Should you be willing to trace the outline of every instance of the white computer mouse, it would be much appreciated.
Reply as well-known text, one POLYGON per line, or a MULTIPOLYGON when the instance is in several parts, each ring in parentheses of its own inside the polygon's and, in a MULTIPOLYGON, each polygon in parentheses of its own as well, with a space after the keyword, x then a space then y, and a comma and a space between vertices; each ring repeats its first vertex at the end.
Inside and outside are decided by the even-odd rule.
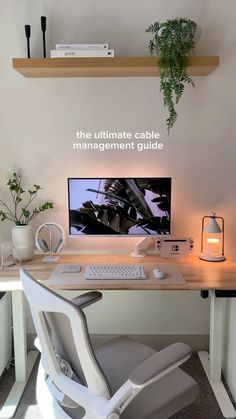
POLYGON ((164 279, 166 277, 166 273, 162 270, 163 269, 159 267, 155 269, 154 268, 153 273, 155 278, 158 279, 164 279))

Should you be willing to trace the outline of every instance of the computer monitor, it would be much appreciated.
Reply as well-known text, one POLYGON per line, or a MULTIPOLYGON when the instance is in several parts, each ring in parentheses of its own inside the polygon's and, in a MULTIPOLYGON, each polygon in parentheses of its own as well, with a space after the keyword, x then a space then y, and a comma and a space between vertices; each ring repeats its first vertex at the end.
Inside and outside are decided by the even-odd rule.
POLYGON ((160 235, 170 234, 171 216, 171 178, 163 177, 156 178, 68 178, 69 235, 74 236, 89 235, 102 236, 100 235, 137 236, 160 235))

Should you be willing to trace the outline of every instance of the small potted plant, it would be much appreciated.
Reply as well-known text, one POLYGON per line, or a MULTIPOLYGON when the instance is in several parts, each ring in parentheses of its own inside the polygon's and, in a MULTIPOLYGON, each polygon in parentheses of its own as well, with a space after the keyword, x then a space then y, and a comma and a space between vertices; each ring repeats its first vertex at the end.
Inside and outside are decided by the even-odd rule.
POLYGON ((149 43, 149 49, 152 56, 155 52, 159 56, 160 78, 160 91, 162 92, 164 105, 168 108, 169 116, 167 119, 167 125, 168 135, 178 116, 176 111, 175 106, 179 101, 184 91, 185 84, 191 84, 194 88, 194 83, 187 73, 188 56, 193 53, 196 40, 196 33, 197 25, 194 21, 184 18, 176 18, 162 23, 156 22, 148 27, 146 31, 154 34, 153 38, 149 43))
POLYGON ((22 175, 19 171, 12 173, 12 177, 8 181, 6 185, 8 186, 13 206, 11 206, 2 200, 0 200, 0 221, 4 221, 6 220, 13 221, 15 225, 12 230, 12 241, 13 245, 16 250, 16 257, 19 257, 23 261, 32 259, 34 252, 34 240, 32 227, 29 223, 41 213, 54 207, 53 202, 46 202, 43 204, 32 208, 31 204, 35 199, 42 188, 38 185, 34 184, 32 188, 27 190, 28 194, 27 198, 24 199, 26 191, 22 188, 22 175))

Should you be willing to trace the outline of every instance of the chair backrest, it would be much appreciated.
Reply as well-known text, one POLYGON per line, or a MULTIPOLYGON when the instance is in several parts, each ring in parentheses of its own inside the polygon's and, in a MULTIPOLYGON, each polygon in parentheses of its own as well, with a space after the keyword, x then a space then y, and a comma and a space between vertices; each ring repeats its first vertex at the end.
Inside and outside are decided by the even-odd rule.
POLYGON ((102 396, 109 400, 110 394, 110 389, 105 377, 97 361, 91 344, 87 326, 86 318, 82 310, 72 302, 64 298, 43 285, 30 276, 25 269, 21 269, 20 275, 26 297, 29 303, 41 349, 43 366, 45 371, 56 384, 57 378, 61 373, 61 368, 58 361, 58 356, 69 363, 76 377, 80 383, 87 387, 91 394, 97 396, 102 396))

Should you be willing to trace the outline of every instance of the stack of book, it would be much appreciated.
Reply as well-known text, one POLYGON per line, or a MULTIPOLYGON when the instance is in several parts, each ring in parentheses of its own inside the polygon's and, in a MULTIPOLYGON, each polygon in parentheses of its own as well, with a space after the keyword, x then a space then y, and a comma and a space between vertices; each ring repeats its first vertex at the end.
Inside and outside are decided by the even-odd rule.
POLYGON ((109 48, 108 44, 56 44, 56 49, 50 51, 50 58, 79 57, 114 57, 114 50, 109 48))

